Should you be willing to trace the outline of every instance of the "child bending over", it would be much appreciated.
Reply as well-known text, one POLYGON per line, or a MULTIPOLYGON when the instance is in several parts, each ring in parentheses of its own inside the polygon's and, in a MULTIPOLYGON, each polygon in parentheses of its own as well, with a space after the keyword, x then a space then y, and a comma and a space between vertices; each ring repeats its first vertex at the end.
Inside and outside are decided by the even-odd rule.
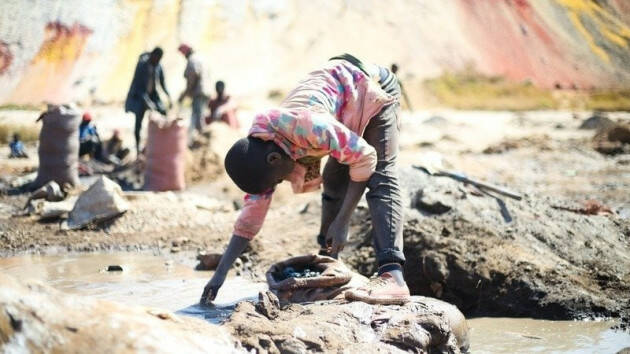
POLYGON ((398 119, 400 88, 397 78, 386 68, 367 64, 348 54, 333 58, 321 68, 308 74, 278 107, 257 114, 247 137, 239 140, 232 146, 225 158, 226 171, 235 184, 246 193, 244 206, 235 225, 232 237, 215 273, 202 292, 201 303, 206 304, 214 300, 233 262, 243 251, 249 242, 260 230, 269 207, 275 186, 285 180, 290 181, 294 192, 298 193, 316 190, 323 183, 321 224, 318 241, 322 249, 321 253, 336 257, 347 241, 350 218, 365 189, 371 216, 373 242, 379 267, 377 276, 364 287, 346 292, 346 299, 382 304, 400 304, 409 300, 409 291, 403 277, 402 203, 396 167, 399 131, 398 119), (321 176, 320 159, 329 156, 321 176))

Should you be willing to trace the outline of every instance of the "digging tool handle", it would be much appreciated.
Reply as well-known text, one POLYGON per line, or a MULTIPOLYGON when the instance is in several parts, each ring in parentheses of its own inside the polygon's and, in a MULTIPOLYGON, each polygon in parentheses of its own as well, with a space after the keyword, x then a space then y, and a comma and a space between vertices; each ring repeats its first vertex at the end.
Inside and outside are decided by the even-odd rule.
POLYGON ((521 200, 522 196, 518 194, 503 188, 494 185, 479 181, 473 180, 463 175, 459 174, 441 171, 433 175, 448 176, 462 182, 471 184, 484 189, 495 192, 500 194, 517 200, 521 200))

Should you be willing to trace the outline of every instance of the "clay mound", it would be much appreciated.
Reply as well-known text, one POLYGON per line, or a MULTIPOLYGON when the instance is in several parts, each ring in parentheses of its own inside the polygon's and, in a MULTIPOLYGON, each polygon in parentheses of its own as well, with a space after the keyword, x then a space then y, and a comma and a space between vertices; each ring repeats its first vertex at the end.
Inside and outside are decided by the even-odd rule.
POLYGON ((599 114, 596 114, 583 121, 579 127, 579 129, 596 130, 607 129, 615 124, 613 121, 606 117, 599 114))
POLYGON ((403 306, 382 306, 356 302, 351 303, 334 301, 312 303, 299 305, 293 304, 281 308, 277 298, 271 292, 260 293, 259 303, 255 305, 250 302, 243 302, 238 305, 229 320, 224 324, 247 350, 264 353, 344 352, 348 351, 360 353, 396 353, 419 352, 459 353, 468 349, 468 327, 464 317, 455 307, 439 300, 422 297, 413 297, 411 301, 403 306))
POLYGON ((223 329, 198 319, 178 316, 166 311, 137 307, 131 307, 83 296, 65 294, 38 283, 21 283, 5 275, 0 275, 0 352, 65 353, 125 353, 134 352, 157 353, 206 353, 210 352, 233 353, 239 352, 230 336, 223 329))
MULTIPOLYGON (((403 169, 400 177, 407 193, 404 233, 406 262, 405 269, 407 280, 412 294, 436 297, 454 304, 467 315, 521 316, 552 319, 570 319, 591 316, 628 316, 630 312, 630 285, 627 280, 630 276, 630 222, 610 213, 588 215, 578 212, 583 204, 525 194, 522 201, 494 198, 446 177, 432 177, 414 169, 403 169), (426 203, 417 203, 418 195, 425 199, 438 202, 443 206, 441 214, 423 209, 426 203)), ((353 266, 366 276, 374 272, 374 258, 368 226, 364 226, 361 234, 363 238, 357 250, 347 252, 346 263, 353 266)))

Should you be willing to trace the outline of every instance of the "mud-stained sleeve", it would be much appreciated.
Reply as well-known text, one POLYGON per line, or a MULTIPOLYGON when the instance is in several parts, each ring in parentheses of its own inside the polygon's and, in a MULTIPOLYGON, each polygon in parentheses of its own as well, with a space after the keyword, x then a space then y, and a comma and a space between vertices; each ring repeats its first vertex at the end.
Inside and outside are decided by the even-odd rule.
POLYGON ((330 156, 336 159, 340 163, 349 165, 349 173, 351 181, 360 182, 367 181, 375 171, 377 162, 377 155, 375 149, 362 138, 329 115, 325 114, 312 114, 309 120, 300 120, 300 122, 310 122, 312 126, 309 134, 305 135, 312 147, 327 151, 330 156))
POLYGON ((244 205, 235 224, 233 234, 248 239, 253 239, 262 227, 272 199, 273 190, 259 195, 246 194, 244 198, 244 205))

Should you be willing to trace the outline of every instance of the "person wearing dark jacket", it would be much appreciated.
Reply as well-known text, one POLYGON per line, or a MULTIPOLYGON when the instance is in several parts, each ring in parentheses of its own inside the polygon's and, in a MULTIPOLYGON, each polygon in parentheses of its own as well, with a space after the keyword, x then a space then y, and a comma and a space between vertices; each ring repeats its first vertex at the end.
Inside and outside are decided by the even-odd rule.
POLYGON ((135 132, 136 147, 138 154, 140 151, 140 133, 144 116, 147 109, 160 112, 162 114, 166 114, 166 108, 162 102, 157 91, 157 87, 158 83, 168 98, 170 107, 172 103, 170 96, 165 84, 164 75, 160 62, 163 55, 163 50, 157 46, 153 51, 144 53, 140 55, 134 74, 125 105, 125 112, 134 112, 135 118, 135 132))

